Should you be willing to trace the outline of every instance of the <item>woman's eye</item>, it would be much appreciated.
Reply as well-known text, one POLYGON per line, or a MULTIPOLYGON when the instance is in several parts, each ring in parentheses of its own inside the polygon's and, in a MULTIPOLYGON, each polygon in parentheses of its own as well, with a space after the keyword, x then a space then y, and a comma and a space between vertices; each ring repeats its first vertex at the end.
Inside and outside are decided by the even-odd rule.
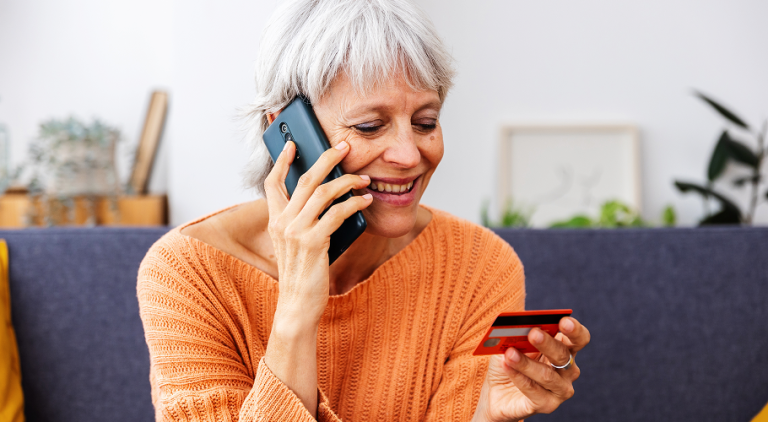
POLYGON ((431 131, 435 129, 437 125, 437 121, 435 120, 430 120, 426 121, 421 121, 413 123, 413 125, 419 128, 420 130, 425 131, 431 131))
POLYGON ((382 126, 381 125, 369 124, 362 124, 358 125, 355 125, 354 128, 359 131, 363 133, 374 133, 379 130, 382 126))

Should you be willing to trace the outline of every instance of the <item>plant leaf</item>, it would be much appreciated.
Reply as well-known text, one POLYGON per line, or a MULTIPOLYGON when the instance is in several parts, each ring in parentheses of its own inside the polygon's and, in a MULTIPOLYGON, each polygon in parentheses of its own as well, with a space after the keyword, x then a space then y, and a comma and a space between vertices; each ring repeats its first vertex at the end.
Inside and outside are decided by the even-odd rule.
POLYGON ((702 220, 699 224, 703 226, 706 225, 734 224, 741 224, 741 217, 739 213, 735 213, 727 208, 725 208, 717 213, 709 216, 702 220))
POLYGON ((511 198, 507 200, 500 224, 503 227, 528 227, 530 214, 526 211, 514 204, 511 198))
POLYGON ((737 224, 741 222, 742 216, 740 209, 733 202, 719 194, 710 188, 686 182, 675 181, 675 186, 682 192, 694 191, 706 197, 711 196, 718 200, 722 206, 722 210, 718 213, 707 217, 699 224, 737 224), (722 223, 719 221, 730 221, 727 223, 722 223))
POLYGON ((589 228, 594 225, 593 221, 587 216, 581 215, 577 215, 569 220, 565 221, 558 222, 551 225, 550 228, 589 228))
POLYGON ((641 227, 645 225, 644 221, 641 218, 629 205, 617 200, 612 200, 604 203, 601 207, 599 219, 595 223, 595 227, 606 228, 633 227, 641 227))
POLYGON ((730 153, 729 143, 730 139, 728 135, 727 131, 723 131, 714 149, 709 163, 707 175, 709 182, 716 180, 723 172, 726 166, 730 153))
POLYGON ((676 213, 674 208, 671 204, 663 210, 662 219, 663 225, 666 227, 674 227, 676 223, 676 213))
MULTIPOLYGON (((749 166, 753 168, 757 168, 760 160, 755 153, 742 143, 734 140, 728 136, 728 140, 726 142, 730 157, 736 161, 749 166)), ((727 132, 723 132, 727 135, 727 132)))
POLYGON ((482 225, 485 227, 490 227, 491 225, 489 215, 489 202, 490 201, 486 200, 482 202, 481 211, 481 217, 482 225))
POLYGON ((732 122, 737 125, 745 129, 749 129, 749 126, 740 118, 728 109, 712 99, 697 91, 696 90, 695 94, 710 105, 724 117, 732 122))

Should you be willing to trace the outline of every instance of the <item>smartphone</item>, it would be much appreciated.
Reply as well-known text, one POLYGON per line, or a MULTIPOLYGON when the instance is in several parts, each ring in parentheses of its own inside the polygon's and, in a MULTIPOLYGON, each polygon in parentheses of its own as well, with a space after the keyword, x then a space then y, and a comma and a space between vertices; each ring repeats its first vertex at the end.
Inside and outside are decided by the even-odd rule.
MULTIPOLYGON (((275 162, 283 149, 286 142, 293 141, 296 147, 296 154, 285 181, 288 193, 292 196, 300 176, 310 169, 320 157, 330 146, 309 101, 303 97, 299 96, 292 101, 276 118, 264 133, 263 138, 273 160, 275 162)), ((367 224, 361 212, 358 211, 343 222, 339 229, 330 236, 329 263, 331 264, 365 231, 367 224)), ((326 183, 344 175, 341 169, 337 164, 322 183, 326 183)), ((331 206, 344 201, 352 197, 351 192, 347 192, 333 202, 331 206)), ((320 217, 328 210, 326 208, 320 217)))
POLYGON ((572 309, 560 309, 558 310, 544 310, 501 313, 496 319, 476 348, 472 355, 482 355, 503 354, 509 347, 513 347, 523 353, 534 353, 539 351, 528 340, 528 334, 532 328, 537 327, 554 337, 559 331, 559 323, 562 318, 572 314, 572 309))

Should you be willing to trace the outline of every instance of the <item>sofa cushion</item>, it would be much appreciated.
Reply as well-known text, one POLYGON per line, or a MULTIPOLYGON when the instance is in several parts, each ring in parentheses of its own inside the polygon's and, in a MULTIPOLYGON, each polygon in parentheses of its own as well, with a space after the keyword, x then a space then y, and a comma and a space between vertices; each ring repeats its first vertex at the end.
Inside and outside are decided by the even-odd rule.
MULTIPOLYGON (((576 357, 584 375, 575 383, 576 395, 552 415, 531 417, 532 421, 659 420, 750 420, 768 400, 768 366, 764 364, 768 341, 768 305, 768 228, 711 228, 707 229, 583 230, 498 230, 499 234, 515 248, 526 268, 527 309, 574 308, 574 316, 586 324, 592 333, 592 344, 576 357)), ((149 246, 167 230, 98 228, 0 231, 9 244, 12 315, 18 341, 28 421, 150 421, 154 418, 148 378, 149 361, 136 298, 136 272, 149 246)))
POLYGON ((566 230, 497 230, 499 234, 515 248, 525 266, 528 309, 573 308, 575 317, 589 328, 593 341, 577 358, 583 376, 574 384, 576 395, 550 416, 533 416, 530 421, 553 421, 750 420, 768 400, 768 259, 768 228, 722 228, 684 229, 566 230))
POLYGON ((151 421, 154 417, 148 377, 149 361, 136 299, 136 279, 139 263, 149 248, 167 229, 109 228, 84 229, 68 228, 54 228, 0 232, 9 244, 12 315, 17 334, 25 399, 25 411, 28 421, 109 421, 122 422, 151 421))
POLYGON ((9 261, 7 246, 5 240, 0 240, 0 365, 0 421, 13 422, 24 422, 24 416, 23 409, 24 401, 21 383, 19 356, 15 333, 11 319, 11 300, 10 296, 8 267, 9 261))

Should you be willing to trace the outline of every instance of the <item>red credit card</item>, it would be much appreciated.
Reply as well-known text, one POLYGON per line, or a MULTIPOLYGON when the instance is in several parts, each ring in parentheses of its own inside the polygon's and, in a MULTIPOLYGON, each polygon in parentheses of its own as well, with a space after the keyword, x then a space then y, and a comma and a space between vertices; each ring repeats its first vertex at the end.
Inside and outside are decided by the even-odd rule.
POLYGON ((572 314, 572 309, 560 309, 501 313, 496 319, 472 354, 477 356, 482 355, 503 354, 507 348, 513 347, 523 353, 534 353, 539 351, 528 342, 528 333, 533 327, 537 327, 554 337, 559 331, 559 321, 563 318, 572 314))

